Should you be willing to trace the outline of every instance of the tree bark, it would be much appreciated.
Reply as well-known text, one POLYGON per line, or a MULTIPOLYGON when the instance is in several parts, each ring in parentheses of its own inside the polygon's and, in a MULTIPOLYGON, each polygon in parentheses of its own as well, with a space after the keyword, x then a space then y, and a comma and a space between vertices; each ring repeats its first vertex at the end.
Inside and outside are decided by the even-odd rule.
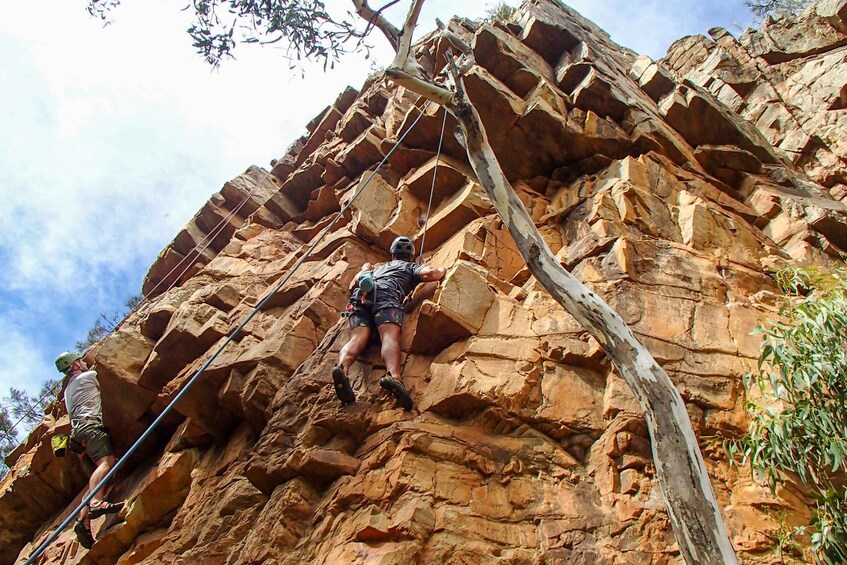
POLYGON ((403 86, 411 91, 421 95, 430 100, 446 107, 452 103, 454 96, 452 91, 446 89, 412 75, 401 69, 391 67, 385 70, 385 75, 399 85, 403 86))
POLYGON ((737 558, 728 536, 689 417, 682 399, 671 380, 621 318, 605 301, 590 290, 560 264, 544 241, 527 211, 505 177, 487 140, 484 128, 475 109, 460 87, 456 100, 450 110, 460 125, 466 150, 478 180, 503 220, 531 272, 552 297, 580 322, 599 343, 633 391, 644 414, 649 431, 658 480, 666 499, 666 505, 682 556, 687 564, 735 564, 737 558))
POLYGON ((391 45, 395 52, 399 49, 400 31, 387 20, 378 12, 371 9, 366 0, 351 0, 356 11, 357 15, 382 32, 391 45))
POLYGON ((556 301, 578 320, 599 343, 633 391, 644 414, 651 440, 658 481, 664 494, 669 515, 682 556, 688 565, 711 564, 737 564, 737 558, 728 536, 684 402, 670 379, 617 313, 603 300, 567 271, 554 256, 542 238, 530 216, 503 173, 478 114, 464 90, 462 79, 454 64, 451 68, 457 92, 448 98, 443 94, 446 89, 420 76, 418 65, 407 50, 423 0, 413 0, 404 28, 400 33, 400 48, 388 75, 399 77, 406 88, 443 105, 458 121, 464 146, 478 181, 502 218, 531 272, 556 301))

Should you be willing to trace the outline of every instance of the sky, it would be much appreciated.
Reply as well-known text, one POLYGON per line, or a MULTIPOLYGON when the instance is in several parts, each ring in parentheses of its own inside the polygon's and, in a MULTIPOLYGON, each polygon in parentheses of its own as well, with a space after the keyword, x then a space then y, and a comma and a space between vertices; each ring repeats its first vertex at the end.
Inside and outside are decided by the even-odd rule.
MULTIPOLYGON (((390 62, 391 54, 381 34, 372 35, 373 56, 349 55, 329 73, 314 65, 292 70, 280 46, 240 45, 235 56, 215 72, 195 52, 186 33, 190 16, 179 9, 187 3, 173 0, 126 0, 112 13, 113 24, 106 26, 85 11, 86 0, 0 0, 0 267, 0 397, 13 386, 35 394, 46 379, 57 376, 52 360, 63 350, 72 349, 101 315, 121 310, 126 299, 140 292, 142 279, 154 259, 213 193, 253 164, 265 167, 305 131, 305 125, 349 85, 359 88, 369 72, 390 62)), ((613 41, 658 59, 675 39, 720 25, 736 35, 756 22, 742 0, 574 0, 569 4, 611 34, 613 41)), ((476 19, 495 3, 490 0, 428 0, 417 36, 433 29, 435 16, 445 21, 454 14, 476 19)), ((388 15, 399 27, 403 2, 388 15)), ((330 6, 345 7, 339 0, 329 0, 330 6)))

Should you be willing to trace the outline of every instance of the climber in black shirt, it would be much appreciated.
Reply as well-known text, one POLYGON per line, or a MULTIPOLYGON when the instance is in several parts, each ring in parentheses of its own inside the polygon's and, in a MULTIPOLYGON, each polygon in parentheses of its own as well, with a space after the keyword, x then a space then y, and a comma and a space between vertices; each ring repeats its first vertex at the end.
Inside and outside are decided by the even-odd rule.
POLYGON ((399 341, 405 315, 403 305, 405 299, 419 283, 439 281, 444 278, 447 269, 415 264, 412 260, 415 252, 414 244, 409 238, 401 236, 395 239, 390 247, 391 261, 372 270, 370 264, 365 264, 356 279, 357 286, 352 297, 348 320, 351 336, 340 352, 338 364, 333 368, 332 374, 336 393, 344 405, 356 400, 347 375, 351 366, 367 345, 373 329, 378 331, 381 342, 381 352, 388 373, 380 379, 380 386, 393 393, 400 405, 407 410, 412 408, 411 396, 398 378, 400 374, 401 351, 399 341))

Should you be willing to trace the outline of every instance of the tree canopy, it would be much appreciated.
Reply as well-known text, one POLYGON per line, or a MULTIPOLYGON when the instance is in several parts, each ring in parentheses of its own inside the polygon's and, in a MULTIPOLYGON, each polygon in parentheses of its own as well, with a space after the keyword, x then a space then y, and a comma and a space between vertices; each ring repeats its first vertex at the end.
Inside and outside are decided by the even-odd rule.
MULTIPOLYGON (((349 12, 332 15, 321 0, 192 0, 186 9, 193 13, 194 19, 187 31, 193 41, 193 45, 208 63, 216 67, 225 59, 232 56, 237 43, 249 43, 270 44, 283 42, 295 58, 322 61, 325 67, 332 64, 348 51, 346 45, 349 40, 356 39, 356 47, 364 46, 361 42, 365 32, 357 31, 358 18, 349 12)), ((87 10, 92 15, 108 23, 113 9, 120 5, 121 0, 88 0, 87 10)))

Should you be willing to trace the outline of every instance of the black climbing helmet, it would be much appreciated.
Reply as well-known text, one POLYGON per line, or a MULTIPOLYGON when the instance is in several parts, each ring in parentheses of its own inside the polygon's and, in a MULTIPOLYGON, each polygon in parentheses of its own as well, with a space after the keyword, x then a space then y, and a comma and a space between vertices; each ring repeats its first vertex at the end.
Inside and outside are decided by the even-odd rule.
POLYGON ((390 250, 391 254, 395 256, 403 256, 410 257, 414 256, 415 248, 411 239, 405 236, 399 236, 391 243, 390 250))

